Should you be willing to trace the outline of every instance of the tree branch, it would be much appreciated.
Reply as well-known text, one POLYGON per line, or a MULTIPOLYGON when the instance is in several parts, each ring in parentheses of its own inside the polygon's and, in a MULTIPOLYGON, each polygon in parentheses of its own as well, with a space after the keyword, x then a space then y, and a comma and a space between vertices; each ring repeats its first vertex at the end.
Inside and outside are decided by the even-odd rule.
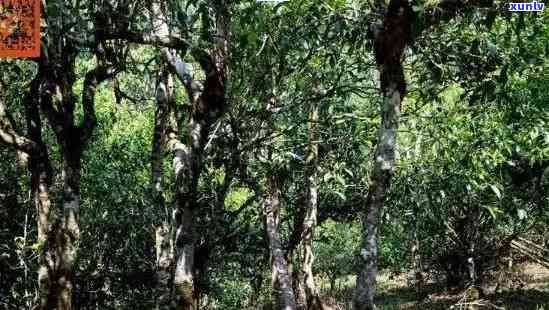
POLYGON ((449 20, 468 10, 475 8, 494 8, 494 0, 441 0, 438 5, 438 6, 430 10, 425 13, 425 18, 426 22, 424 26, 424 30, 437 25, 442 21, 449 20))
POLYGON ((171 48, 179 50, 185 50, 189 48, 190 44, 185 40, 179 37, 168 34, 169 35, 149 34, 130 31, 121 31, 119 32, 108 32, 103 34, 103 39, 108 40, 123 40, 131 43, 142 44, 150 45, 160 47, 171 48))
POLYGON ((82 95, 82 102, 84 114, 83 122, 80 126, 81 133, 80 138, 83 143, 91 137, 93 130, 97 123, 97 120, 95 112, 95 96, 98 86, 103 82, 112 77, 115 73, 113 67, 100 64, 97 67, 86 73, 82 95))
MULTIPOLYGON (((14 146, 18 150, 26 153, 31 154, 36 151, 38 147, 36 143, 30 139, 17 133, 7 113, 6 107, 3 98, 0 98, 0 142, 4 144, 14 146)), ((0 90, 3 94, 3 90, 0 86, 0 90)))
POLYGON ((186 89, 188 94, 190 98, 194 98, 196 94, 200 94, 203 90, 203 85, 197 81, 193 80, 190 65, 183 61, 178 57, 172 53, 169 49, 163 48, 161 51, 161 56, 162 58, 168 66, 171 72, 177 76, 186 89))

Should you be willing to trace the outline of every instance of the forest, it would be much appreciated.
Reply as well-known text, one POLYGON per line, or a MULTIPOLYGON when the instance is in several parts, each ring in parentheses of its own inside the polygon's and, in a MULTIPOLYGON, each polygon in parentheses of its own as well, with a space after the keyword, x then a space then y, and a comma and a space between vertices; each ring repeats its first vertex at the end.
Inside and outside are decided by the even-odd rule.
MULTIPOLYGON (((41 8, 39 57, 0 58, 0 310, 23 309, 52 310, 90 309, 277 310, 510 309, 549 310, 549 15, 546 11, 518 12, 513 4, 496 0, 36 0, 41 8)), ((0 0, 0 39, 6 42, 23 27, 17 21, 3 22, 17 0, 0 0)))

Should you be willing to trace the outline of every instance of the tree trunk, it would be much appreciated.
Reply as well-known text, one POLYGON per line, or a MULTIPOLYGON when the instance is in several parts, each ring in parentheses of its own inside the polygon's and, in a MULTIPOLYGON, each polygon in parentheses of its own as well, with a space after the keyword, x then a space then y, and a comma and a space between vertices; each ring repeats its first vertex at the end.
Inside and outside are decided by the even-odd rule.
POLYGON ((265 217, 265 224, 266 230, 272 262, 272 278, 274 294, 278 304, 278 309, 285 310, 297 310, 296 303, 292 285, 292 281, 287 262, 285 258, 279 234, 279 221, 281 186, 281 179, 277 176, 269 176, 268 183, 268 187, 265 199, 263 205, 265 217))
POLYGON ((187 310, 194 310, 196 302, 194 296, 194 278, 193 274, 194 268, 194 257, 195 247, 193 223, 194 219, 193 214, 193 210, 189 204, 189 200, 183 200, 180 198, 179 200, 184 206, 178 206, 178 210, 174 211, 176 227, 175 238, 175 246, 176 262, 174 278, 174 286, 177 299, 178 309, 187 310))
POLYGON ((39 291, 39 303, 38 308, 63 310, 72 309, 73 267, 76 257, 78 240, 80 236, 79 222, 81 161, 84 148, 91 137, 96 121, 94 106, 94 98, 98 85, 113 75, 112 65, 107 62, 105 50, 100 37, 95 37, 97 62, 97 66, 85 76, 81 101, 83 116, 81 124, 75 125, 76 97, 73 90, 75 79, 75 61, 78 50, 54 27, 48 27, 45 37, 42 56, 38 59, 38 74, 32 82, 29 93, 25 100, 27 119, 28 137, 18 135, 4 114, 5 108, 0 101, 0 141, 12 145, 29 156, 29 168, 31 176, 31 194, 37 211, 38 241, 41 248, 38 271, 39 291), (41 115, 45 115, 58 143, 63 163, 62 172, 63 185, 62 208, 52 209, 50 197, 50 190, 52 179, 52 169, 47 147, 42 139, 42 129, 41 115))
POLYGON ((186 144, 180 143, 175 134, 170 137, 171 148, 174 152, 174 167, 176 179, 176 207, 173 213, 175 260, 174 285, 179 309, 191 310, 195 307, 198 291, 195 286, 196 267, 194 261, 196 243, 194 227, 194 210, 198 208, 197 197, 197 187, 202 167, 202 158, 207 139, 211 131, 211 127, 224 113, 228 106, 225 96, 225 87, 230 38, 229 27, 229 13, 228 4, 223 0, 212 2, 212 8, 215 13, 216 46, 210 51, 194 49, 192 53, 194 58, 200 65, 206 77, 202 87, 196 87, 200 82, 192 80, 186 64, 172 54, 164 52, 163 57, 185 86, 192 105, 192 110, 188 123, 188 135, 186 144))
POLYGON ((36 145, 35 149, 30 152, 26 153, 29 157, 30 187, 32 200, 36 210, 37 232, 37 242, 41 248, 39 260, 38 273, 39 308, 46 309, 48 302, 48 297, 51 285, 51 276, 55 267, 54 263, 51 259, 55 253, 50 251, 47 245, 47 240, 51 230, 53 222, 51 208, 50 190, 52 177, 52 169, 46 146, 42 139, 42 123, 37 96, 39 89, 40 80, 38 76, 31 82, 30 89, 25 98, 26 119, 28 136, 36 145))
POLYGON ((311 106, 309 121, 309 153, 307 157, 307 195, 306 210, 303 222, 302 239, 301 271, 302 275, 307 307, 308 310, 318 310, 323 308, 314 279, 313 268, 314 259, 313 250, 313 243, 314 233, 317 223, 318 197, 318 146, 317 142, 319 114, 318 103, 314 101, 311 106))
POLYGON ((252 289, 249 300, 248 305, 248 307, 254 308, 258 308, 258 306, 259 298, 261 294, 261 290, 263 282, 263 276, 261 272, 260 272, 254 276, 250 281, 250 285, 252 289))
POLYGON ((467 251, 466 255, 467 259, 466 263, 469 283, 469 286, 473 287, 478 284, 478 266, 476 266, 476 259, 477 255, 476 250, 476 245, 479 238, 480 208, 472 202, 472 206, 469 206, 469 213, 467 216, 467 230, 466 235, 468 239, 466 243, 467 245, 467 251))
MULTIPOLYGON (((294 289, 294 293, 296 300, 296 306, 298 310, 307 310, 307 295, 305 285, 304 273, 302 271, 302 262, 300 262, 300 269, 292 273, 293 282, 292 283, 294 289)), ((289 270, 292 270, 292 267, 289 267, 289 270)))
POLYGON ((82 153, 78 146, 64 150, 64 167, 62 172, 64 180, 63 189, 63 213, 58 220, 55 231, 52 232, 52 236, 55 235, 55 242, 48 245, 55 248, 56 252, 56 267, 54 275, 52 279, 53 286, 49 293, 49 303, 50 309, 67 310, 72 309, 73 276, 73 269, 77 251, 77 243, 80 237, 79 221, 80 191, 81 157, 82 153))
POLYGON ((75 117, 76 97, 73 91, 74 81, 72 77, 74 73, 74 54, 62 49, 55 60, 63 63, 50 63, 50 59, 43 57, 39 65, 39 74, 41 81, 39 96, 41 110, 46 116, 59 144, 63 165, 62 171, 63 185, 62 208, 47 233, 44 249, 45 260, 48 264, 49 279, 47 297, 47 306, 41 305, 43 309, 69 310, 73 308, 72 301, 74 265, 78 250, 77 246, 80 236, 79 220, 81 165, 84 149, 91 137, 97 121, 95 114, 94 99, 99 84, 106 80, 114 74, 111 65, 106 62, 104 52, 97 41, 97 66, 85 75, 82 94, 83 121, 80 125, 75 125, 75 117))
POLYGON ((380 74, 381 89, 384 99, 381 113, 382 121, 378 134, 378 143, 374 154, 375 158, 367 199, 367 209, 362 215, 362 238, 358 260, 358 270, 354 305, 355 310, 372 310, 376 308, 374 301, 377 272, 378 240, 378 229, 379 219, 395 168, 396 154, 396 141, 399 122, 401 100, 405 94, 406 86, 403 69, 401 62, 401 57, 410 38, 410 23, 411 10, 407 0, 391 0, 386 13, 383 30, 375 33, 374 44, 376 60, 380 74))
POLYGON ((420 248, 420 243, 417 232, 417 226, 415 217, 414 213, 414 221, 412 229, 412 241, 411 239, 412 245, 411 250, 413 270, 414 270, 414 286, 416 294, 418 300, 422 300, 424 297, 424 286, 423 269, 420 248))
POLYGON ((38 272, 38 278, 39 300, 40 309, 47 309, 48 303, 48 297, 51 285, 51 278, 55 265, 51 258, 56 254, 47 245, 47 238, 51 229, 51 203, 50 196, 51 176, 51 171, 49 167, 49 159, 46 152, 42 156, 30 156, 29 167, 31 179, 31 194, 36 211, 38 232, 37 241, 43 249, 40 253, 38 272))
POLYGON ((173 102, 173 81, 171 75, 167 70, 163 70, 159 78, 156 88, 156 95, 157 107, 155 115, 155 120, 153 137, 151 159, 151 175, 152 195, 155 206, 162 215, 162 221, 155 228, 156 270, 156 309, 167 309, 170 305, 171 296, 170 292, 171 274, 171 268, 173 265, 173 246, 170 221, 170 211, 166 204, 163 187, 164 177, 163 169, 164 159, 164 153, 166 148, 167 138, 167 134, 170 123, 171 109, 173 102))

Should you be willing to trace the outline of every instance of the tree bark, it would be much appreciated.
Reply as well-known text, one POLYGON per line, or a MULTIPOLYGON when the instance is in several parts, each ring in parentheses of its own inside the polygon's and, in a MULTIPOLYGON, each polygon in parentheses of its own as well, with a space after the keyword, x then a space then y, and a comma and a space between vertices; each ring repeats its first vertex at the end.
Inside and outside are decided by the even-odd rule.
POLYGON ((164 53, 164 57, 186 87, 192 106, 188 124, 187 144, 183 144, 175 139, 170 139, 171 148, 174 152, 174 165, 177 191, 176 196, 176 208, 173 214, 175 256, 174 286, 179 309, 192 310, 196 305, 197 291, 195 285, 196 267, 194 262, 196 242, 194 225, 195 219, 194 213, 198 205, 197 200, 197 187, 202 167, 203 152, 212 126, 224 113, 228 105, 225 96, 230 35, 229 30, 229 12, 227 3, 223 0, 219 0, 211 5, 215 13, 216 45, 211 52, 200 50, 193 50, 192 55, 200 65, 205 74, 206 78, 202 88, 196 88, 197 81, 193 81, 185 67, 183 62, 170 53, 164 53))
POLYGON ((297 309, 292 284, 292 279, 288 268, 288 264, 285 257, 279 233, 279 217, 280 207, 281 185, 281 177, 274 175, 268 176, 268 188, 263 204, 265 219, 265 224, 266 230, 272 262, 272 281, 274 292, 278 305, 278 309, 285 310, 293 310, 297 309))
POLYGON ((164 8, 155 4, 152 6, 153 16, 153 33, 132 32, 125 29, 107 29, 102 34, 104 39, 119 39, 141 44, 149 44, 160 47, 163 61, 169 66, 171 72, 176 75, 185 87, 191 106, 187 124, 187 138, 179 137, 179 132, 168 133, 168 147, 173 153, 173 166, 177 191, 175 195, 175 205, 172 214, 171 230, 173 235, 175 268, 173 274, 176 301, 179 309, 192 309, 195 303, 195 269, 194 259, 195 251, 194 212, 197 207, 197 186, 202 166, 203 151, 212 126, 224 113, 228 106, 225 96, 230 44, 229 22, 230 18, 229 5, 226 0, 216 0, 209 4, 215 16, 215 21, 213 34, 214 46, 207 50, 195 46, 191 47, 177 36, 173 36, 167 27, 166 18, 156 18, 170 16, 159 11, 164 8), (205 82, 195 80, 188 64, 169 49, 188 51, 204 72, 205 82))
POLYGON ((367 199, 367 209, 362 214, 362 239, 357 263, 358 269, 354 306, 355 310, 372 310, 376 308, 374 301, 377 272, 378 240, 378 229, 379 219, 395 168, 397 139, 401 101, 405 93, 406 85, 401 59, 404 50, 410 40, 411 10, 408 0, 391 0, 387 9, 383 25, 383 30, 374 32, 374 44, 376 61, 380 75, 381 90, 384 99, 381 113, 382 122, 378 132, 378 141, 375 152, 375 157, 367 199))
POLYGON ((165 199, 163 186, 164 178, 163 168, 164 162, 164 155, 169 132, 175 132, 174 128, 171 128, 171 118, 173 110, 173 79, 167 68, 160 73, 156 88, 156 97, 157 107, 155 115, 155 119, 151 157, 151 175, 152 195, 155 206, 162 215, 162 220, 155 228, 156 270, 156 309, 166 309, 170 307, 171 295, 170 287, 173 262, 173 251, 172 232, 170 220, 170 209, 167 205, 165 199))
POLYGON ((31 140, 36 142, 37 150, 29 154, 30 187, 37 218, 37 243, 41 245, 42 251, 40 252, 38 272, 39 304, 41 309, 47 308, 49 291, 51 286, 51 277, 55 266, 53 261, 50 258, 56 253, 52 253, 50 249, 46 248, 47 242, 47 238, 50 233, 53 220, 51 212, 51 205, 50 192, 52 176, 52 169, 50 160, 48 154, 47 148, 42 139, 42 123, 37 96, 39 92, 39 77, 37 76, 31 83, 30 89, 26 97, 25 102, 28 135, 31 140))
POLYGON ((77 51, 72 44, 73 42, 62 34, 61 24, 57 15, 50 20, 46 20, 49 29, 44 35, 43 53, 38 60, 38 73, 31 83, 29 92, 25 100, 28 136, 19 135, 7 117, 4 104, 0 101, 0 142, 12 145, 19 151, 28 155, 31 180, 31 193, 37 212, 38 242, 41 248, 38 268, 39 300, 38 309, 72 310, 73 267, 77 252, 77 245, 80 235, 79 222, 81 161, 84 148, 91 137, 96 121, 94 106, 94 98, 98 85, 114 74, 111 65, 106 62, 105 49, 101 46, 100 37, 96 36, 95 41, 96 45, 97 67, 85 75, 82 96, 83 120, 80 125, 75 124, 76 97, 73 91, 75 80, 75 62, 77 51), (42 141, 42 114, 46 116, 58 143, 63 163, 62 172, 63 187, 62 208, 52 208, 50 193, 53 171, 49 157, 47 145, 42 141))
POLYGON ((52 233, 48 246, 55 249, 56 254, 55 271, 52 279, 53 287, 50 289, 48 298, 49 302, 48 309, 72 309, 73 275, 73 269, 77 251, 77 243, 80 238, 79 218, 80 194, 81 161, 82 153, 79 144, 72 147, 67 147, 63 152, 64 166, 62 171, 63 177, 63 211, 55 226, 56 229, 52 233))
MULTIPOLYGON (((73 277, 74 264, 78 250, 77 246, 80 236, 79 220, 81 165, 84 149, 91 137, 96 124, 94 105, 95 94, 100 83, 106 80, 114 74, 113 69, 106 61, 104 51, 96 53, 98 65, 86 74, 84 81, 82 95, 82 104, 84 115, 82 124, 76 125, 74 112, 76 103, 76 98, 73 92, 74 76, 74 62, 75 56, 70 48, 57 50, 60 58, 50 59, 46 57, 42 58, 39 65, 40 86, 38 92, 39 106, 48 119, 60 147, 61 157, 63 161, 62 173, 63 185, 62 208, 51 221, 51 226, 47 233, 43 253, 48 269, 47 297, 41 296, 41 309, 49 309, 68 310, 72 309, 73 277), (57 61, 63 61, 62 66, 57 61)), ((40 277, 46 273, 40 270, 40 277)), ((47 282, 40 279, 41 284, 47 282)), ((46 290, 40 290, 45 294, 46 290)))
POLYGON ((412 228, 412 236, 411 240, 412 244, 411 248, 412 262, 413 269, 414 273, 414 287, 418 300, 422 300, 424 297, 424 286, 423 267, 421 255, 420 241, 418 237, 418 232, 415 215, 416 212, 414 210, 414 222, 412 228))
POLYGON ((313 247, 314 230, 317 224, 318 200, 318 129, 319 113, 318 102, 311 103, 309 121, 309 153, 307 157, 307 201, 305 216, 303 222, 301 249, 302 249, 301 262, 301 270, 306 300, 307 310, 322 310, 323 306, 314 280, 313 267, 314 260, 313 247))
MULTIPOLYGON (((305 285, 304 273, 303 271, 302 262, 300 262, 300 270, 297 270, 297 272, 293 272, 292 275, 293 280, 292 283, 294 289, 294 293, 296 301, 296 306, 298 310, 307 310, 307 295, 305 285)), ((289 270, 293 270, 292 267, 289 267, 289 270)), ((300 259, 301 261, 301 254, 300 259)))
POLYGON ((480 206, 474 205, 474 201, 469 207, 467 217, 467 230, 466 235, 468 239, 466 243, 467 245, 466 254, 467 260, 466 262, 469 284, 470 287, 475 287, 478 283, 478 266, 476 265, 477 253, 476 249, 479 238, 480 206))

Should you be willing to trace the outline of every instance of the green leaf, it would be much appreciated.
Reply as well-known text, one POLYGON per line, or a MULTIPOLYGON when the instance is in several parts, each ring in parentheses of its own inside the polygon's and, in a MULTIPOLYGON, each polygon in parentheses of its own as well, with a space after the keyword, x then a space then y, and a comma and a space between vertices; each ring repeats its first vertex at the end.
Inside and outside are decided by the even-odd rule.
POLYGON ((503 198, 502 197, 500 190, 494 185, 491 184, 490 187, 497 197, 499 199, 503 198))
POLYGON ((346 200, 346 196, 342 193, 338 191, 335 191, 335 194, 340 198, 343 200, 346 200))
POLYGON ((498 208, 497 207, 483 206, 490 214, 495 221, 497 219, 497 215, 498 213, 500 214, 504 212, 502 211, 498 208))

